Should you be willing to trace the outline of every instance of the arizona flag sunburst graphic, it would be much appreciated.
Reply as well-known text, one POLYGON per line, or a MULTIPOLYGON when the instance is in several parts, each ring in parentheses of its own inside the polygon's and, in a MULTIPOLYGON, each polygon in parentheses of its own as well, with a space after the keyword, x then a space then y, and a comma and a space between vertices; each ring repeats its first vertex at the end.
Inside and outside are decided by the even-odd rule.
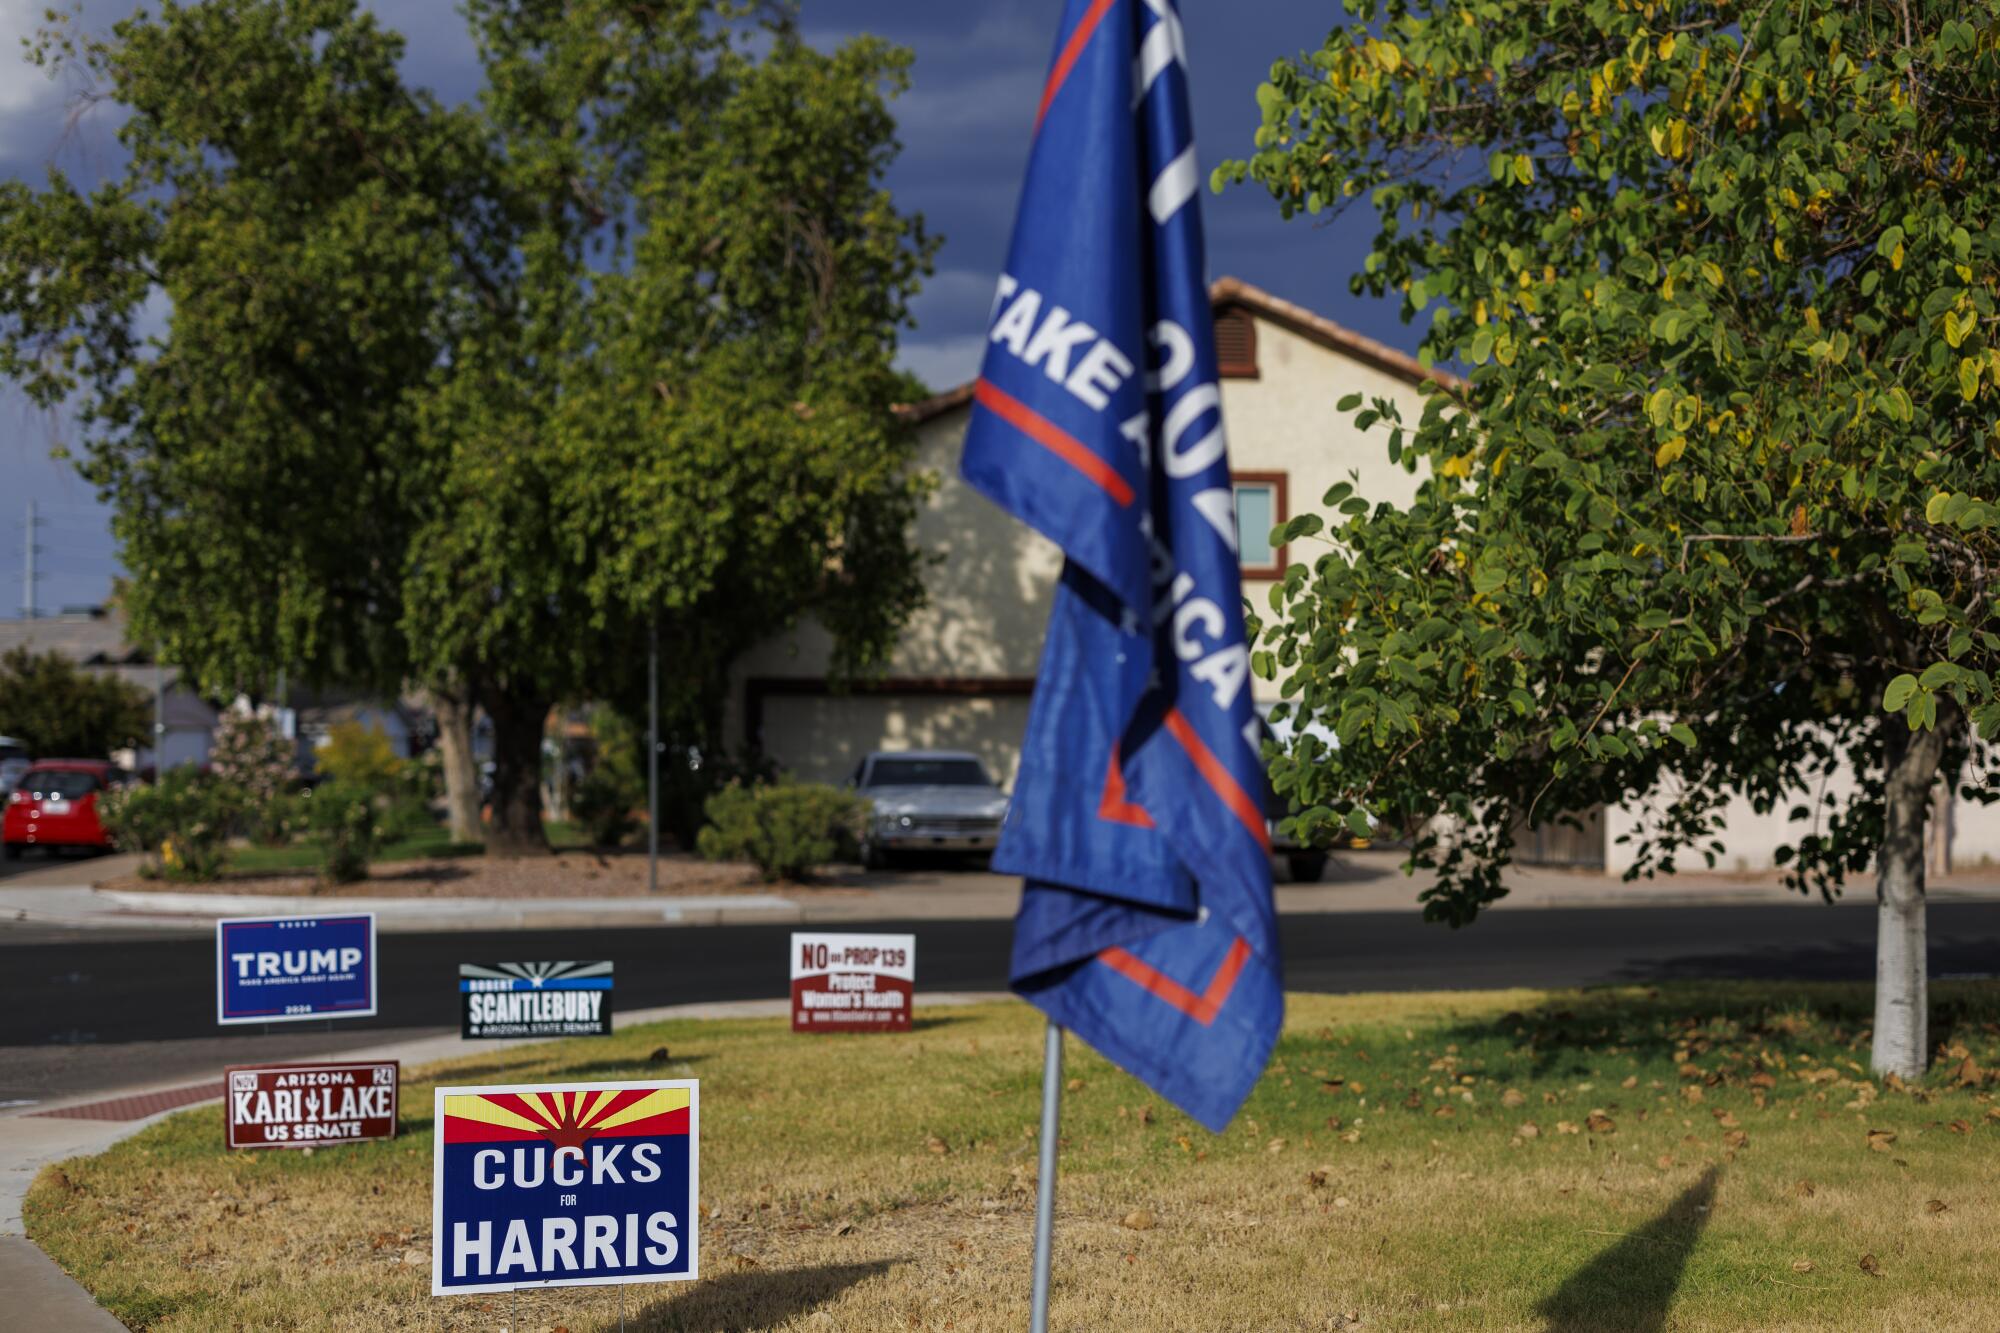
POLYGON ((560 1148, 578 1147, 595 1138, 687 1135, 690 1097, 686 1088, 584 1088, 557 1091, 503 1092, 448 1096, 444 1099, 444 1140, 447 1144, 546 1141, 560 1148))

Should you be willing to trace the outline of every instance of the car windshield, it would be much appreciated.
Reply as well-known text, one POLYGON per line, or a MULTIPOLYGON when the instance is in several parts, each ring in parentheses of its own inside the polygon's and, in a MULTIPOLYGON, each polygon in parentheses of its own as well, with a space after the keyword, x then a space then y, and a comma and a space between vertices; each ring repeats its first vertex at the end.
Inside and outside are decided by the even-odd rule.
POLYGON ((20 780, 19 789, 29 792, 36 799, 79 799, 98 790, 98 781, 91 773, 65 770, 32 770, 20 780))
POLYGON ((869 767, 864 785, 870 787, 938 785, 988 786, 992 785, 979 763, 972 758, 886 758, 877 760, 869 767))

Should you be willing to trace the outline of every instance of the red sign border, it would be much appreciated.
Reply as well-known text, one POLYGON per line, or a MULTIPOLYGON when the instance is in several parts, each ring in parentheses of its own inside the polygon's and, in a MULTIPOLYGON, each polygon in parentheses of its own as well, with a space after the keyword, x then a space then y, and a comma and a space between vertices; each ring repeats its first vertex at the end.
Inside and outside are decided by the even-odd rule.
POLYGON ((224 1151, 253 1151, 267 1149, 296 1149, 341 1146, 347 1144, 393 1141, 399 1131, 402 1072, 400 1059, 381 1060, 337 1060, 276 1062, 225 1066, 223 1081, 224 1151), (361 1067, 378 1068, 385 1066, 395 1068, 396 1075, 392 1090, 390 1121, 391 1129, 388 1135, 351 1139, 305 1142, 239 1144, 233 1141, 235 1124, 231 1115, 231 1076, 236 1073, 361 1067))

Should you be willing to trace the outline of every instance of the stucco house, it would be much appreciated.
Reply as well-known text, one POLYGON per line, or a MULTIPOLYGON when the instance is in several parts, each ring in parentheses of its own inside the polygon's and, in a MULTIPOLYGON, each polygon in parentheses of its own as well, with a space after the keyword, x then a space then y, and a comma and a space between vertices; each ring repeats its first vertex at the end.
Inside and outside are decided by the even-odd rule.
MULTIPOLYGON (((760 646, 740 664, 731 697, 730 738, 756 746, 799 777, 841 782, 871 748, 954 748, 977 752, 1002 781, 1011 783, 1061 557, 1056 548, 971 490, 958 476, 958 460, 972 408, 971 383, 909 408, 920 438, 917 463, 940 481, 916 524, 919 547, 942 557, 928 572, 928 604, 915 616, 883 677, 840 693, 828 687, 828 638, 812 622, 760 646)), ((1348 391, 1394 398, 1411 420, 1421 408, 1419 384, 1447 378, 1404 354, 1241 281, 1223 277, 1211 287, 1246 593, 1260 605, 1288 554, 1271 548, 1264 537, 1300 507, 1315 507, 1328 488, 1355 473, 1361 495, 1407 504, 1419 478, 1388 461, 1381 434, 1365 439, 1332 404, 1348 391)), ((1258 681, 1259 699, 1276 700, 1276 686, 1258 681)))
MULTIPOLYGON (((919 435, 918 465, 938 477, 938 487, 917 519, 915 537, 922 549, 940 557, 927 574, 929 601, 910 624, 883 675, 841 692, 828 683, 829 642, 812 621, 759 646, 739 664, 729 698, 728 734, 804 779, 842 782, 870 749, 951 748, 976 752, 1003 783, 1011 787, 1061 556, 1054 546, 971 490, 956 471, 972 407, 973 385, 967 384, 908 409, 919 435)), ((1351 393, 1394 400, 1407 422, 1418 418, 1426 381, 1450 382, 1450 375, 1247 283, 1225 276, 1211 287, 1246 595, 1260 608, 1291 553, 1270 548, 1265 535, 1296 512, 1317 511, 1328 488, 1345 479, 1367 500, 1406 504, 1414 498, 1420 476, 1389 461, 1383 432, 1363 435, 1334 403, 1351 393)), ((1635 827, 1646 805, 1672 797, 1659 794, 1617 808, 1583 813, 1581 829, 1552 825, 1522 834, 1522 860, 1620 872, 1630 860, 1618 837, 1635 827)), ((1933 865, 2000 860, 2000 809, 1940 800, 1933 865)), ((1745 805, 1731 809, 1720 869, 1767 870, 1784 836, 1786 809, 1760 816, 1745 805)), ((1254 681, 1258 702, 1276 702, 1276 684, 1254 681)))

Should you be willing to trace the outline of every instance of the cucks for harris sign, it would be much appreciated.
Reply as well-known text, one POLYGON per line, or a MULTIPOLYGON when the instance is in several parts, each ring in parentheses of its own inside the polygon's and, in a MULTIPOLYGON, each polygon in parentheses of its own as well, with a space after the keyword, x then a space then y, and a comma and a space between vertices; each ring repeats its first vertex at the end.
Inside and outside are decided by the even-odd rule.
POLYGON ((692 1279, 698 1274, 698 1081, 632 1082, 437 1088, 434 1096, 433 1295, 508 1290, 524 1287, 633 1283, 692 1279))

